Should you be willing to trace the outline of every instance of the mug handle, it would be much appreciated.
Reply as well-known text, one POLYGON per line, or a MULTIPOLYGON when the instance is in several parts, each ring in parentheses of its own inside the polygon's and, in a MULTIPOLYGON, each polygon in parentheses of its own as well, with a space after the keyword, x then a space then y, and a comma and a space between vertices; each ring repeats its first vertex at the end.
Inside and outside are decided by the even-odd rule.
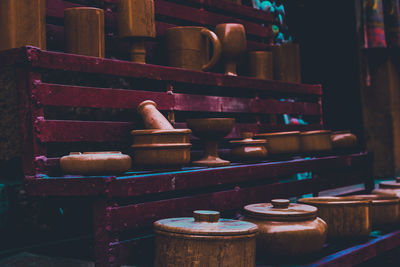
POLYGON ((206 64, 202 66, 202 70, 205 71, 206 71, 214 67, 220 58, 221 54, 221 45, 220 41, 215 33, 205 28, 204 27, 201 31, 201 34, 209 38, 211 41, 213 45, 213 54, 211 60, 206 64))

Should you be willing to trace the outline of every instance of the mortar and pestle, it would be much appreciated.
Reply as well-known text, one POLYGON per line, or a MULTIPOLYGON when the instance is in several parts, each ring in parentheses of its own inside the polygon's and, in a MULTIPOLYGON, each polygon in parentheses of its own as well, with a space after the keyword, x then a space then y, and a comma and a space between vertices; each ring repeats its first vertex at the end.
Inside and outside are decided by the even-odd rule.
POLYGON ((133 143, 132 147, 134 151, 134 165, 146 169, 178 168, 190 162, 190 152, 191 146, 190 139, 191 129, 175 129, 165 117, 157 110, 157 106, 155 102, 150 100, 146 100, 137 106, 137 111, 141 116, 147 129, 145 130, 135 130, 131 131, 133 138, 133 143))

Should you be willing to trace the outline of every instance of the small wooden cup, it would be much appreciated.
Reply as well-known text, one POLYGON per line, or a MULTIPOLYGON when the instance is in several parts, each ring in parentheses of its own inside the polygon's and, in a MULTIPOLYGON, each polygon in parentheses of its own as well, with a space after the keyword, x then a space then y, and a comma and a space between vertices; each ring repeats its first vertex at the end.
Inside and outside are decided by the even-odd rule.
POLYGON ((258 78, 260 79, 273 80, 273 57, 272 52, 264 51, 254 51, 248 53, 248 58, 249 76, 258 78))
POLYGON ((76 54, 98 57, 105 57, 104 24, 104 12, 102 9, 86 7, 80 7, 78 8, 69 8, 64 10, 65 37, 66 45, 66 52, 76 54))

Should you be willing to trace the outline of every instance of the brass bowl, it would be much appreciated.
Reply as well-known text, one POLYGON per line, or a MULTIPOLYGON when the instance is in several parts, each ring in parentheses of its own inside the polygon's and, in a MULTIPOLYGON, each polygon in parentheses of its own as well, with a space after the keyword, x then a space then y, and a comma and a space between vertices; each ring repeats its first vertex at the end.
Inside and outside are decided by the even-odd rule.
POLYGON ((114 152, 86 152, 82 153, 78 152, 71 152, 70 155, 62 157, 60 160, 60 166, 62 170, 66 173, 70 174, 91 175, 114 174, 119 174, 123 173, 127 171, 131 168, 131 160, 130 156, 122 154, 121 152, 116 151, 114 152))
POLYGON ((371 231, 370 212, 370 208, 371 200, 361 199, 347 199, 340 197, 312 197, 310 198, 303 198, 298 200, 299 203, 311 205, 318 208, 317 216, 324 220, 328 226, 328 238, 361 238, 368 237, 371 231))
POLYGON ((301 132, 300 135, 300 141, 301 151, 306 153, 311 152, 320 152, 333 150, 332 149, 331 131, 329 130, 317 130, 315 131, 311 131, 301 132))
POLYGON ((266 146, 268 153, 272 155, 281 154, 295 154, 300 152, 300 131, 292 131, 288 132, 265 133, 255 134, 255 138, 259 139, 263 139, 267 140, 266 146))

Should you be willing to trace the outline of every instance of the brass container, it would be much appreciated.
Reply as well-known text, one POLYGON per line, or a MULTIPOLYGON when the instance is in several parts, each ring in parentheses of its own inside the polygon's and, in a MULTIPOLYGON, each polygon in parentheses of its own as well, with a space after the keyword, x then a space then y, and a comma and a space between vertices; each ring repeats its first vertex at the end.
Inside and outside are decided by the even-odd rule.
POLYGON ((370 208, 370 216, 371 222, 373 227, 377 227, 391 225, 400 223, 400 198, 393 196, 389 196, 373 194, 367 195, 355 195, 351 196, 343 197, 344 199, 355 200, 361 199, 362 200, 371 200, 372 202, 370 208))
POLYGON ((131 47, 130 52, 132 61, 139 63, 146 63, 146 53, 145 40, 148 38, 152 38, 156 37, 154 7, 154 0, 119 0, 118 9, 118 33, 120 38, 124 38, 131 42, 131 47))
POLYGON ((156 169, 161 168, 177 168, 187 164, 190 162, 190 151, 191 147, 190 138, 191 130, 187 129, 156 130, 135 130, 130 133, 134 136, 134 141, 132 147, 134 151, 134 165, 146 168, 152 168, 156 169))
POLYGON ((189 26, 182 26, 178 27, 173 27, 166 30, 165 35, 168 59, 168 65, 174 67, 182 68, 201 71, 207 71, 214 67, 219 60, 221 55, 221 44, 219 39, 215 33, 203 27, 189 26), (213 46, 213 55, 209 61, 209 53, 208 40, 210 40, 213 46))
POLYGON ((216 33, 221 43, 222 49, 222 57, 224 61, 225 67, 225 75, 237 76, 237 63, 247 50, 247 42, 245 29, 242 24, 228 23, 223 24, 218 24, 215 29, 215 33, 216 33))
POLYGON ((290 43, 284 43, 280 45, 276 45, 271 47, 273 55, 274 69, 274 79, 284 81, 286 82, 301 83, 300 53, 300 49, 298 44, 290 43))
POLYGON ((379 188, 382 189, 400 189, 400 177, 395 177, 397 178, 393 181, 386 181, 379 183, 379 188))
POLYGON ((248 62, 249 76, 261 79, 272 80, 273 80, 273 59, 272 52, 264 51, 254 51, 248 53, 248 62))
POLYGON ((270 155, 283 154, 295 154, 300 152, 300 131, 292 131, 290 132, 286 132, 266 133, 256 134, 254 138, 261 139, 266 139, 267 141, 266 146, 267 150, 270 155))
POLYGON ((194 218, 187 217, 166 219, 160 220, 154 223, 155 239, 156 244, 155 259, 154 267, 190 267, 194 266, 243 267, 255 267, 256 234, 258 230, 257 226, 248 222, 225 219, 219 219, 219 212, 207 211, 194 211, 194 218))
POLYGON ((327 225, 322 219, 317 217, 317 208, 312 206, 300 204, 290 204, 288 199, 275 199, 268 203, 262 203, 249 205, 244 207, 244 216, 240 219, 246 221, 256 224, 260 230, 257 236, 257 255, 270 256, 296 256, 315 253, 322 249, 327 237, 327 225))
POLYGON ((324 220, 328 226, 328 238, 336 239, 337 238, 361 238, 368 237, 371 231, 370 212, 370 208, 371 200, 364 200, 359 199, 355 200, 347 200, 340 197, 314 197, 312 198, 303 198, 298 200, 299 203, 311 205, 318 208, 317 216, 324 220))
POLYGON ((301 151, 304 152, 320 152, 333 150, 332 149, 331 131, 327 130, 318 130, 314 131, 310 131, 302 132, 300 134, 300 141, 301 151))
POLYGON ((232 151, 231 149, 231 154, 235 159, 240 160, 247 161, 258 160, 266 158, 267 154, 267 150, 265 146, 267 141, 265 140, 253 140, 253 132, 245 132, 241 134, 243 138, 242 140, 234 140, 229 142, 233 145, 232 151))
POLYGON ((332 145, 333 149, 347 149, 355 147, 357 144, 357 138, 355 135, 348 131, 336 131, 338 132, 333 132, 331 135, 332 145))
POLYGON ((193 132, 193 134, 203 140, 205 144, 205 148, 203 157, 199 160, 192 162, 193 165, 200 166, 214 167, 231 165, 229 161, 221 159, 218 154, 218 142, 224 139, 232 130, 234 126, 235 122, 235 118, 207 118, 203 119, 187 119, 187 125, 193 132))
POLYGON ((38 47, 42 49, 46 49, 46 0, 0 0, 0 51, 19 47, 27 45, 38 47))
POLYGON ((174 128, 168 120, 157 110, 157 106, 155 102, 150 100, 146 100, 139 104, 137 108, 137 112, 140 114, 147 129, 157 129, 170 130, 174 129, 174 128))
POLYGON ((121 174, 127 171, 131 168, 131 159, 129 155, 125 155, 118 151, 113 152, 86 152, 82 153, 78 152, 71 152, 70 155, 62 157, 60 160, 60 166, 64 173, 69 174, 92 175, 117 174, 121 174))
POLYGON ((76 54, 97 57, 105 57, 104 21, 104 12, 102 9, 87 7, 80 7, 78 8, 69 8, 64 10, 65 41, 66 43, 66 52, 76 54))

